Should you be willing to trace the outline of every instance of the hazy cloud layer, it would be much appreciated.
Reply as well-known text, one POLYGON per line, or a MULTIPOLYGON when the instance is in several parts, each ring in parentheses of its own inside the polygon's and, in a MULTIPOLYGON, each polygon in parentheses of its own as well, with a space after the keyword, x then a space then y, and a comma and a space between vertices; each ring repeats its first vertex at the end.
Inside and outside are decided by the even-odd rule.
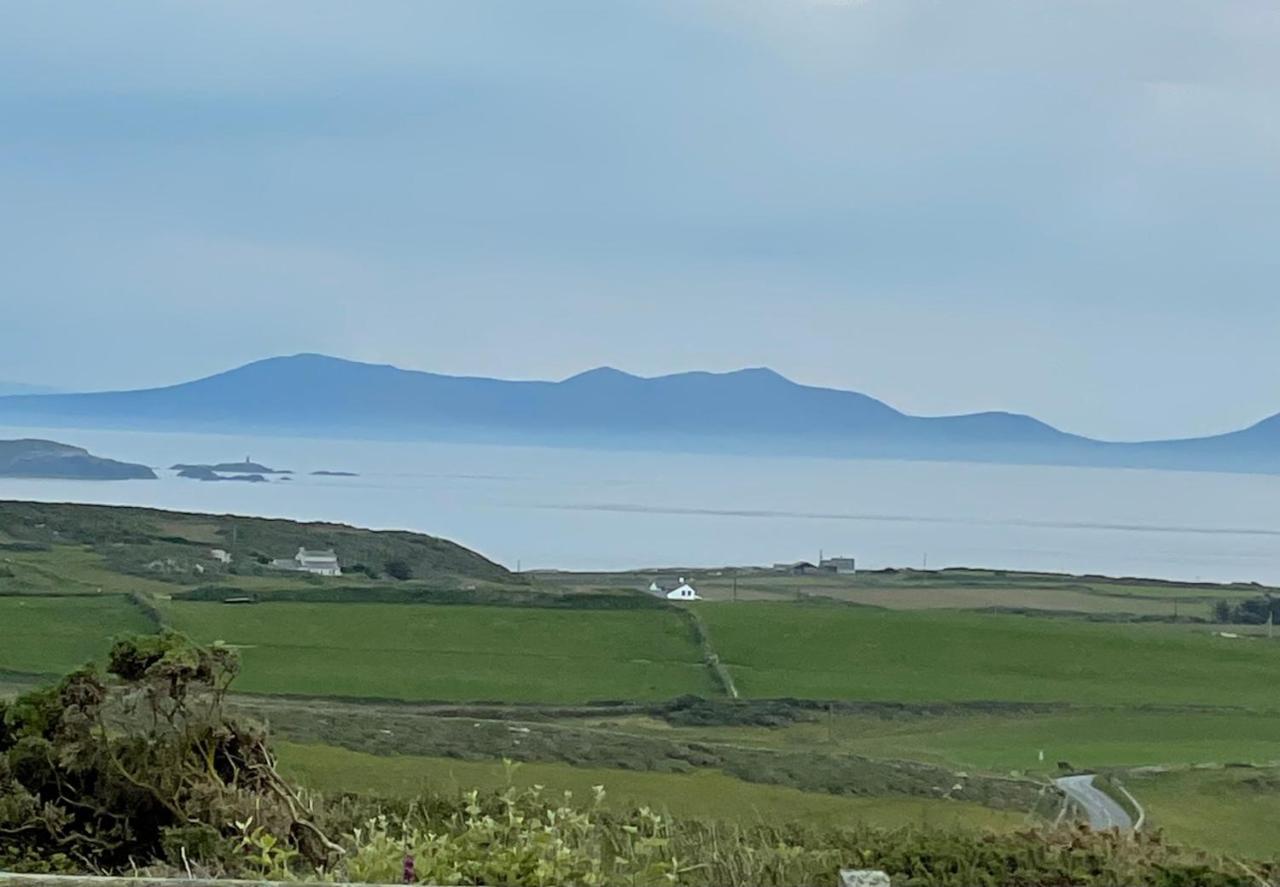
POLYGON ((643 373, 767 364, 799 380, 862 390, 912 411, 1016 408, 1085 434, 1136 436, 1220 431, 1280 410, 1277 224, 1280 220, 1280 8, 1268 1, 1001 2, 746 0, 715 2, 437 2, 428 3, 10 4, 0 27, 0 378, 62 386, 128 386, 188 378, 265 355, 308 350, 450 372, 557 377, 605 362, 643 373))

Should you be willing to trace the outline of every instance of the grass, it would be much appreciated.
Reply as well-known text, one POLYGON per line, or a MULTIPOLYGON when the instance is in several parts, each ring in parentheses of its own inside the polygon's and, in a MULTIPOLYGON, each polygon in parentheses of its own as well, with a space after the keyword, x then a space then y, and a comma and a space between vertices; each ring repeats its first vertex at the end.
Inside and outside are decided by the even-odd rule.
POLYGON ((0 597, 0 670, 36 674, 59 675, 105 654, 114 635, 151 631, 151 625, 137 608, 124 597, 105 595, 101 597, 67 598, 27 597, 0 597))
POLYGON ((886 827, 911 825, 952 826, 1009 830, 1025 824, 1024 814, 997 811, 966 802, 896 797, 841 797, 744 782, 718 772, 703 770, 688 774, 653 773, 541 763, 521 764, 510 777, 502 762, 477 762, 418 756, 378 756, 324 746, 278 743, 277 748, 284 773, 324 792, 348 792, 386 797, 414 798, 426 789, 448 793, 472 789, 484 791, 504 788, 509 780, 522 789, 538 784, 557 794, 568 791, 583 802, 591 798, 593 785, 605 785, 609 805, 616 810, 645 805, 683 817, 702 817, 740 821, 791 822, 830 825, 846 825, 861 822, 886 827))
POLYGON ((199 584, 225 572, 209 551, 215 547, 230 551, 235 559, 233 569, 246 573, 260 572, 258 560, 291 556, 300 546, 335 549, 344 566, 363 565, 383 574, 389 562, 400 561, 415 578, 452 584, 478 582, 523 584, 522 580, 478 554, 449 541, 421 534, 393 531, 376 531, 329 523, 310 523, 242 516, 196 514, 129 507, 0 501, 0 541, 45 544, 59 551, 75 546, 94 546, 112 571, 149 578, 162 573, 146 566, 155 561, 167 561, 163 576, 177 584, 199 584))
POLYGON ((576 702, 611 699, 664 699, 688 693, 710 694, 714 690, 688 627, 677 613, 637 611, 558 611, 497 607, 437 607, 424 605, 267 603, 245 606, 173 601, 163 607, 173 625, 201 641, 221 640, 240 647, 244 671, 236 686, 242 691, 413 700, 478 700, 576 702))
MULTIPOLYGON (((1221 599, 1235 601, 1258 596, 1266 589, 1249 585, 1218 585, 1069 575, 965 569, 931 571, 891 570, 842 575, 820 573, 798 576, 756 568, 675 571, 688 576, 708 601, 793 601, 808 595, 898 610, 944 609, 985 610, 996 607, 1042 610, 1067 614, 1130 617, 1175 616, 1208 618, 1212 602, 1221 599)), ((658 573, 546 573, 547 580, 577 588, 643 589, 658 573)))
POLYGON ((1127 705, 1168 704, 1238 705, 1277 709, 1272 683, 1280 658, 1280 646, 1261 640, 1228 640, 1162 625, 1107 625, 1023 617, 949 613, 906 613, 838 606, 756 603, 733 605, 704 604, 700 608, 715 647, 744 696, 828 698, 914 702, 995 700, 1033 702, 1084 702, 1127 705))
POLYGON ((0 591, 19 594, 78 595, 89 593, 125 594, 134 591, 166 594, 173 591, 173 585, 144 577, 128 576, 108 568, 101 555, 90 549, 78 546, 56 545, 45 551, 17 552, 0 552, 0 564, 12 575, 0 579, 0 591))
POLYGON ((1232 769, 1188 770, 1123 776, 1122 781, 1145 807, 1152 827, 1161 829, 1173 840, 1197 846, 1211 847, 1222 852, 1261 858, 1276 858, 1280 845, 1280 775, 1276 770, 1232 769))
POLYGON ((1004 773, 1019 771, 1053 775, 1057 762, 1064 759, 1079 768, 1110 768, 1155 765, 1174 766, 1244 762, 1264 764, 1280 760, 1280 714, 1267 712, 1146 710, 1130 708, 1075 708, 1064 711, 999 714, 956 711, 933 714, 840 715, 781 727, 675 727, 656 719, 638 716, 594 721, 599 727, 693 741, 731 742, 778 750, 811 750, 818 753, 848 752, 874 758, 907 758, 961 769, 1004 773))

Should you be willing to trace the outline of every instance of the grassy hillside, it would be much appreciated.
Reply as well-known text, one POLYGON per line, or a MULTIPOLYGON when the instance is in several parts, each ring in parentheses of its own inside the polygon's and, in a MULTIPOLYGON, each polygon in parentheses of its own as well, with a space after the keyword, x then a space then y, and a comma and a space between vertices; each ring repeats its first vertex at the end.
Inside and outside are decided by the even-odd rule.
POLYGON ((387 576, 388 566, 398 561, 412 579, 442 582, 474 581, 511 582, 516 580, 506 569, 455 543, 427 535, 396 531, 374 531, 330 523, 308 523, 251 517, 184 513, 141 508, 0 501, 0 543, 91 546, 111 571, 194 585, 209 581, 209 577, 271 575, 262 565, 271 559, 292 557, 299 547, 334 548, 345 570, 387 576), (232 553, 233 561, 228 569, 209 554, 216 547, 232 553))

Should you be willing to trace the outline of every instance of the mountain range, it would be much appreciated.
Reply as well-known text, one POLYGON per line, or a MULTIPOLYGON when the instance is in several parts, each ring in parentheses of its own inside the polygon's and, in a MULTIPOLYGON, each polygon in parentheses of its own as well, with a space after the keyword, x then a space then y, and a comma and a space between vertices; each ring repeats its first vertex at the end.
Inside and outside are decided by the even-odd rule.
POLYGON ((725 373, 691 372, 646 379, 609 368, 594 369, 558 382, 505 380, 444 375, 306 354, 258 361, 223 373, 172 386, 130 391, 0 397, 0 425, 206 431, 334 437, 517 443, 560 446, 855 458, 886 458, 1280 473, 1280 415, 1239 431, 1211 437, 1135 443, 1104 442, 1064 432, 1029 416, 1004 412, 928 417, 908 415, 862 393, 801 385, 763 367, 725 373))

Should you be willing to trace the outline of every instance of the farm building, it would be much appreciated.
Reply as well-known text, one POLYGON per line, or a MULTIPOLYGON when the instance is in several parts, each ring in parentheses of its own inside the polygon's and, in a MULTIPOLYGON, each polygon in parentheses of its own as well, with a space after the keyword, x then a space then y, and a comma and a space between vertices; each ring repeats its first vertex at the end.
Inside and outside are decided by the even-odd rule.
POLYGON ((271 562, 271 567, 275 569, 303 572, 324 576, 341 576, 342 574, 336 553, 332 549, 324 550, 310 550, 300 546, 296 555, 290 559, 277 559, 271 562))
POLYGON ((773 567, 773 571, 788 573, 794 575, 805 575, 818 572, 820 569, 811 562, 803 561, 791 563, 776 563, 773 567))
POLYGON ((686 581, 682 576, 676 585, 669 588, 655 581, 650 583, 649 592, 669 600, 690 601, 702 600, 695 588, 686 581))
POLYGON ((856 573, 856 559, 851 557, 833 557, 829 558, 823 558, 820 562, 819 567, 823 570, 840 574, 852 574, 856 573))

